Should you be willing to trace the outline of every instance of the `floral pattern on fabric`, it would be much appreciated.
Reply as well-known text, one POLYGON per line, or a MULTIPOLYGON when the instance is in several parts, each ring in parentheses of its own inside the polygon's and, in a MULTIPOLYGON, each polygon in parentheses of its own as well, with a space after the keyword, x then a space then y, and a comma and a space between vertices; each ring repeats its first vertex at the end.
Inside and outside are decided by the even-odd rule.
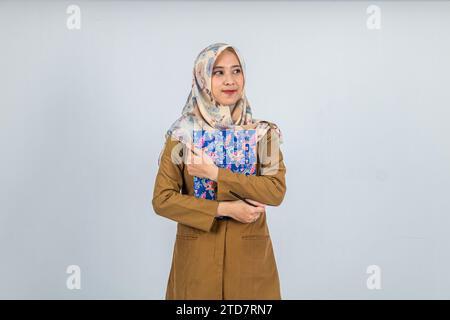
MULTIPOLYGON (((198 130, 194 131, 194 145, 199 148, 202 148, 207 155, 211 157, 217 166, 231 171, 248 175, 256 175, 257 149, 257 137, 256 130, 252 129, 250 130, 198 130)), ((205 178, 194 177, 194 197, 214 200, 217 189, 217 184, 215 181, 205 178)))

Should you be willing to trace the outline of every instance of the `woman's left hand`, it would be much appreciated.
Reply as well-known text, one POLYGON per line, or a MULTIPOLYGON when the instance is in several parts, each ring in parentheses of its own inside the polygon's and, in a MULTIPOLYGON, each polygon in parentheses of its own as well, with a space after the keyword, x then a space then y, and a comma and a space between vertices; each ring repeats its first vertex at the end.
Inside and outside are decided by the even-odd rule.
POLYGON ((215 164, 212 158, 203 151, 204 150, 193 145, 186 145, 187 149, 187 158, 186 160, 187 170, 190 175, 195 176, 202 178, 207 178, 214 181, 217 181, 218 172, 218 168, 215 164))

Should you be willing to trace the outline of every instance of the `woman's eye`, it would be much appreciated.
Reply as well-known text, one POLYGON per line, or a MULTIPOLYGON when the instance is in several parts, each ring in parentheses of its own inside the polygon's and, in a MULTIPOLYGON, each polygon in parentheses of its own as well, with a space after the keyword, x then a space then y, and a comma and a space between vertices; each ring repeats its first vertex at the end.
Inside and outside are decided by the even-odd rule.
MULTIPOLYGON (((223 71, 219 71, 221 70, 213 72, 213 75, 223 75, 223 71)), ((236 69, 232 71, 237 74, 240 73, 241 73, 241 69, 236 69)))

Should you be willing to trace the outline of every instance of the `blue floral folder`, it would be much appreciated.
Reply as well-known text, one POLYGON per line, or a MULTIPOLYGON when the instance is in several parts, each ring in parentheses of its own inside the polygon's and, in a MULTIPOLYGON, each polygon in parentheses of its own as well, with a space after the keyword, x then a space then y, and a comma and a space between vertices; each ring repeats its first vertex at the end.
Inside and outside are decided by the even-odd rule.
MULTIPOLYGON (((229 170, 247 175, 256 175, 256 168, 257 154, 256 149, 257 145, 256 140, 256 130, 252 129, 248 130, 195 130, 193 133, 193 141, 195 146, 203 149, 205 153, 211 157, 216 165, 220 168, 224 168, 229 170)), ((194 194, 196 198, 216 199, 217 184, 215 181, 205 178, 201 178, 194 176, 194 194)))

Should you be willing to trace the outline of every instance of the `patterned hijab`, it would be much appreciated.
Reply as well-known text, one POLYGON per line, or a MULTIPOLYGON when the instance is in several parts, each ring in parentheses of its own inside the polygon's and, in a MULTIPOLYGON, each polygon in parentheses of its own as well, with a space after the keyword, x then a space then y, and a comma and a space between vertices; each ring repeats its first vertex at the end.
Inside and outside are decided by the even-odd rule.
MULTIPOLYGON (((188 145, 193 142, 193 130, 211 130, 215 129, 224 130, 243 130, 256 129, 257 141, 261 140, 271 127, 278 136, 278 143, 282 144, 282 135, 277 125, 267 121, 252 119, 252 110, 245 94, 245 85, 243 89, 241 97, 233 106, 224 106, 215 101, 212 92, 212 86, 211 82, 213 66, 217 58, 225 49, 229 48, 233 49, 237 56, 245 79, 245 63, 237 49, 233 46, 223 43, 215 43, 207 47, 200 52, 195 61, 195 65, 193 71, 193 78, 191 91, 183 108, 181 117, 176 120, 167 131, 165 135, 165 142, 170 137, 188 145)), ((165 144, 160 153, 158 160, 158 166, 165 147, 165 144)))

